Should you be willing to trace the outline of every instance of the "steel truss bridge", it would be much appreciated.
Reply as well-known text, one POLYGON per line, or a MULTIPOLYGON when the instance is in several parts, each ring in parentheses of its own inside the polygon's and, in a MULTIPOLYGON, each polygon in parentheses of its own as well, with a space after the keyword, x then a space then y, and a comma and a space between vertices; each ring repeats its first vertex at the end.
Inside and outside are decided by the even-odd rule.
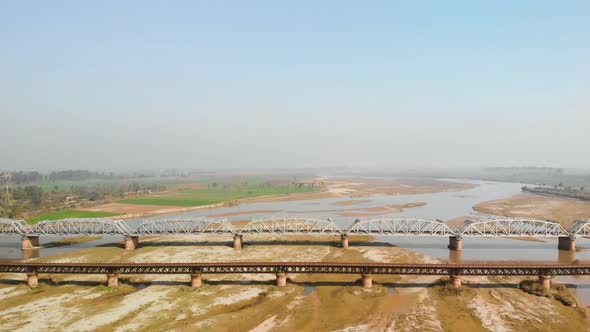
POLYGON ((44 221, 34 225, 27 225, 23 220, 4 219, 0 218, 0 235, 40 236, 45 235, 71 236, 90 235, 122 235, 126 237, 153 235, 202 234, 231 234, 235 235, 252 234, 292 234, 297 235, 312 234, 335 235, 427 236, 484 237, 563 237, 590 236, 590 220, 577 220, 568 230, 556 222, 531 219, 513 218, 498 218, 466 221, 461 228, 452 229, 443 221, 412 218, 381 218, 366 220, 355 220, 348 228, 341 228, 330 219, 324 220, 309 218, 279 218, 253 219, 241 228, 224 219, 161 217, 161 218, 140 220, 139 226, 132 228, 125 221, 99 218, 78 218, 44 221))
POLYGON ((0 262, 0 273, 25 273, 32 272, 52 274, 105 274, 109 273, 128 274, 237 274, 280 273, 321 274, 362 274, 397 275, 452 275, 475 276, 534 276, 545 275, 549 276, 568 275, 590 275, 590 264, 569 265, 541 264, 494 263, 478 264, 452 264, 352 263, 302 262, 223 262, 201 263, 38 263, 16 262, 0 262))

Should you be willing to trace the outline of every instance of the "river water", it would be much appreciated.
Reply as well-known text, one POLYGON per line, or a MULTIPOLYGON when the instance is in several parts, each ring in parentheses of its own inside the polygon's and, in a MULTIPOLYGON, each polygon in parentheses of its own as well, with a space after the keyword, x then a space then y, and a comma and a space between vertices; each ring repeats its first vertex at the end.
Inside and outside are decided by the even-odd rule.
MULTIPOLYGON (((204 216, 240 212, 271 210, 281 210, 275 216, 285 216, 312 217, 320 219, 332 218, 343 230, 356 218, 338 216, 336 212, 320 212, 320 210, 360 209, 415 202, 427 202, 425 206, 411 208, 390 215, 445 220, 466 216, 482 216, 471 208, 481 202, 510 197, 521 193, 522 184, 516 183, 452 179, 451 181, 476 184, 475 188, 465 190, 413 195, 381 195, 359 198, 344 197, 294 201, 241 204, 233 207, 200 210, 175 215, 184 217, 193 216, 204 216), (338 206, 333 203, 352 200, 371 201, 348 206, 338 206)), ((474 260, 481 261, 540 261, 570 263, 576 260, 590 260, 590 250, 584 250, 573 253, 557 250, 557 239, 539 239, 542 241, 528 241, 500 238, 477 238, 463 237, 463 252, 455 252, 447 249, 448 237, 379 237, 380 240, 433 257, 457 262, 474 260)), ((94 241, 65 247, 43 248, 33 255, 47 255, 80 249, 122 240, 120 237, 109 237, 94 241)), ((19 259, 22 255, 19 238, 1 237, 0 242, 0 259, 19 259)), ((575 285, 578 289, 578 297, 586 304, 590 304, 590 277, 558 277, 559 281, 575 285)), ((230 220, 239 220, 268 217, 272 215, 267 213, 247 213, 226 218, 230 220)), ((590 248, 590 239, 577 238, 577 247, 590 248)), ((41 237, 43 244, 60 238, 41 237)), ((129 224, 133 227, 138 221, 130 220, 129 224)), ((351 237, 351 245, 354 246, 354 237, 351 237)))

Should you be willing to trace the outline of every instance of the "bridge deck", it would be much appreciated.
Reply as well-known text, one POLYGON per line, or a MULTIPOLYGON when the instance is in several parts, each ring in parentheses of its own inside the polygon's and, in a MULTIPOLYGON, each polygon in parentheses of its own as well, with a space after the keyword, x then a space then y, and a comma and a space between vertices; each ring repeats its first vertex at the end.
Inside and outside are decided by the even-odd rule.
POLYGON ((29 272, 46 273, 93 274, 117 273, 124 274, 162 274, 221 273, 311 273, 334 274, 369 274, 410 275, 516 275, 520 276, 527 275, 533 276, 544 275, 590 275, 590 264, 563 265, 559 264, 523 264, 501 263, 471 264, 401 264, 379 263, 341 263, 319 262, 225 262, 203 263, 45 263, 23 262, 1 262, 0 267, 0 272, 9 273, 25 273, 29 272))

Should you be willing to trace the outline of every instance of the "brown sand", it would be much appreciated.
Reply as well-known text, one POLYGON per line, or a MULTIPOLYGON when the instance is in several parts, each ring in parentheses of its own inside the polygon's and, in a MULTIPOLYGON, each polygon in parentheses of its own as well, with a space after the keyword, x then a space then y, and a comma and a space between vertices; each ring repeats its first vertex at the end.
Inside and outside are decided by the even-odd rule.
POLYGON ((344 206, 357 205, 371 202, 371 200, 351 200, 349 201, 343 201, 331 203, 331 205, 342 206, 344 206))
POLYGON ((568 227, 577 219, 586 219, 590 218, 590 202, 564 198, 551 197, 536 195, 529 195, 528 194, 514 196, 510 198, 496 200, 480 203, 474 206, 474 210, 485 213, 513 217, 533 218, 544 220, 552 220, 560 222, 563 226, 568 227))
POLYGON ((219 214, 213 214, 208 216, 213 218, 218 217, 225 217, 242 215, 255 214, 261 214, 278 213, 283 211, 281 210, 251 210, 247 211, 242 211, 225 213, 219 214))

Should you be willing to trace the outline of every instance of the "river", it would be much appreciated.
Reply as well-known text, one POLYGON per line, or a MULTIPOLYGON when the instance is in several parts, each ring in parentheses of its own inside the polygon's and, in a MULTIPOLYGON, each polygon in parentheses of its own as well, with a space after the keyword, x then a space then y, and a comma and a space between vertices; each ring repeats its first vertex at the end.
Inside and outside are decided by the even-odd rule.
MULTIPOLYGON (((206 216, 240 212, 274 210, 281 210, 276 216, 290 216, 322 218, 331 218, 342 228, 349 226, 355 218, 337 216, 337 212, 318 212, 318 210, 355 209, 378 207, 386 205, 416 202, 427 202, 425 206, 411 208, 390 215, 445 220, 466 216, 482 216, 471 208, 481 202, 514 196, 521 193, 522 184, 516 183, 470 180, 444 179, 450 181, 477 184, 472 189, 424 194, 404 195, 378 195, 360 198, 342 197, 321 199, 242 204, 237 206, 195 211, 175 215, 185 217, 206 216), (345 207, 334 205, 334 203, 353 200, 368 201, 345 207)), ((380 237, 380 240, 433 257, 457 262, 474 260, 481 261, 540 261, 570 263, 576 260, 590 260, 590 250, 582 250, 574 253, 557 250, 557 239, 541 239, 541 241, 529 241, 500 238, 477 238, 463 237, 463 252, 454 252, 447 249, 448 237, 380 237)), ((0 243, 0 259, 21 259, 20 239, 3 237, 0 243)), ((113 236, 95 241, 65 247, 43 248, 36 254, 47 255, 100 245, 122 239, 113 236)), ((583 303, 590 304, 590 277, 558 277, 559 281, 574 284, 578 289, 578 296, 583 303)), ((228 217, 229 221, 268 217, 272 215, 267 213, 249 213, 228 217)), ((577 238, 577 246, 581 248, 590 248, 590 239, 577 238)), ((60 237, 41 237, 43 242, 54 241, 60 237)), ((139 221, 130 220, 129 224, 134 225, 139 221)), ((354 246, 354 237, 351 237, 351 245, 354 246)))

